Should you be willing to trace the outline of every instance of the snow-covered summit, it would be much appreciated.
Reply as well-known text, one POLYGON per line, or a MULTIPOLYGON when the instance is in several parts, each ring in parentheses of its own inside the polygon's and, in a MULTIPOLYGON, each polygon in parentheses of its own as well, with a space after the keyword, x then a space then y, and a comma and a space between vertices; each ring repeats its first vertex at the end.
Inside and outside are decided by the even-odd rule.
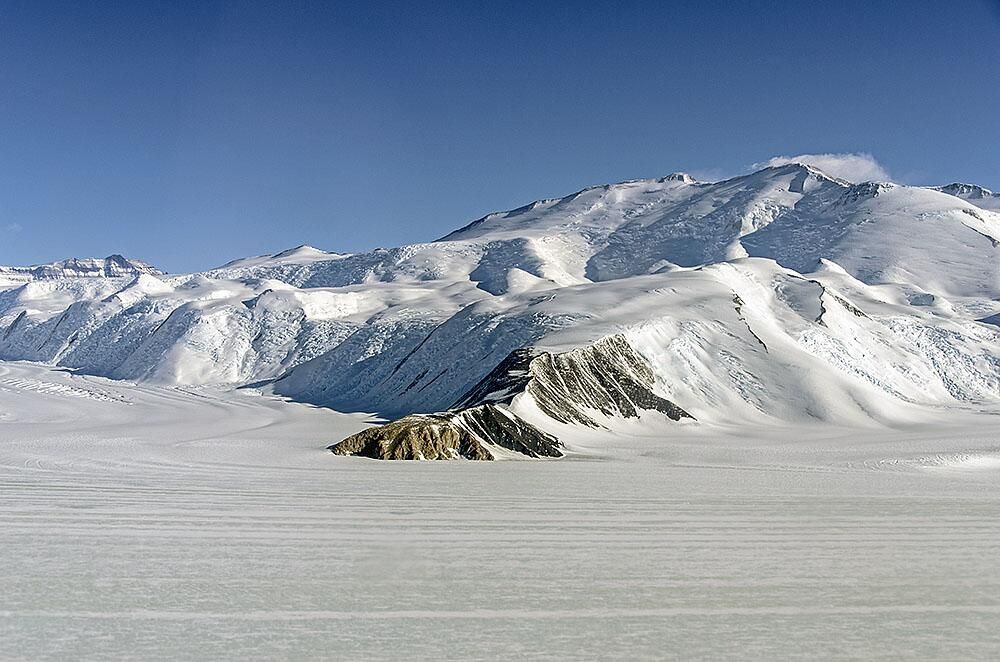
POLYGON ((712 184, 681 177, 631 181, 585 189, 564 198, 538 201, 510 211, 490 214, 448 235, 440 241, 483 247, 486 256, 475 273, 489 273, 489 291, 507 291, 496 265, 515 263, 531 275, 560 285, 611 280, 680 267, 691 267, 747 256, 768 257, 799 271, 813 270, 822 258, 831 259, 864 281, 930 279, 954 292, 979 289, 1000 292, 990 275, 997 259, 992 244, 1000 238, 1000 218, 965 200, 940 191, 881 182, 852 183, 828 176, 814 166, 790 162, 712 184))
POLYGON ((218 268, 222 270, 229 269, 243 269, 266 265, 287 264, 303 264, 311 262, 335 259, 346 256, 343 254, 333 253, 321 250, 312 246, 303 244, 274 254, 236 259, 218 268))
POLYGON ((969 184, 956 182, 945 186, 935 187, 938 190, 965 199, 979 199, 993 197, 997 195, 990 190, 978 185, 969 184))

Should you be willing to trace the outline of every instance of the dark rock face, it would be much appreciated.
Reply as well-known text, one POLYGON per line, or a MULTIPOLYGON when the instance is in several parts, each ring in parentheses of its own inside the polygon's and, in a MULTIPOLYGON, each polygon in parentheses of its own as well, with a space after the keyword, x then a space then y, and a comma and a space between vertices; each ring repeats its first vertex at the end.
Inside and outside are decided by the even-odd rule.
POLYGON ((607 416, 637 417, 642 409, 662 412, 673 420, 693 417, 677 405, 657 395, 651 390, 656 379, 644 358, 637 353, 621 335, 605 337, 590 346, 558 354, 521 349, 512 353, 455 405, 460 408, 483 402, 509 402, 522 391, 529 393, 544 413, 558 422, 582 424, 591 427, 601 427, 587 411, 596 411, 607 416))
POLYGON ((978 320, 980 323, 991 324, 1000 327, 1000 313, 998 313, 978 320))
POLYGON ((455 423, 452 417, 446 414, 410 415, 382 426, 368 428, 328 448, 334 453, 341 455, 354 455, 378 459, 395 460, 428 460, 465 458, 475 460, 492 460, 493 456, 478 439, 462 426, 455 423))
POLYGON ((406 416, 383 426, 368 428, 328 448, 338 455, 355 455, 380 459, 411 460, 465 459, 474 460, 493 460, 494 456, 487 446, 494 444, 533 457, 562 457, 558 440, 524 421, 504 408, 493 405, 484 405, 457 411, 438 414, 406 416))
POLYGON ((654 375, 646 362, 621 335, 605 337, 590 346, 563 353, 540 352, 529 348, 515 350, 447 412, 424 415, 409 415, 385 425, 364 430, 328 448, 334 453, 385 459, 453 459, 494 460, 490 446, 499 446, 532 457, 562 457, 561 444, 558 439, 528 423, 512 412, 507 406, 518 396, 528 394, 548 417, 562 423, 602 427, 592 414, 598 412, 608 417, 637 417, 642 410, 660 411, 673 420, 693 417, 681 408, 653 392, 654 375))
POLYGON ((561 444, 557 438, 546 433, 517 416, 505 407, 492 404, 486 404, 458 411, 457 416, 463 425, 477 438, 508 449, 534 458, 543 457, 562 457, 561 444))

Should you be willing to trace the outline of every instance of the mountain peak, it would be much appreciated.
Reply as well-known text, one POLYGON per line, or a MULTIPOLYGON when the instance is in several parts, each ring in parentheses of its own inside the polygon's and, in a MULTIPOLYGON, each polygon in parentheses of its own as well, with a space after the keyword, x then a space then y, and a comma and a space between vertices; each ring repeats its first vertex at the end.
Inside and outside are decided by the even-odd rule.
POLYGON ((271 256, 276 259, 280 259, 294 257, 298 257, 315 256, 319 255, 328 256, 332 254, 307 244, 301 244, 301 245, 282 251, 271 256))
POLYGON ((994 192, 989 189, 978 185, 959 182, 954 182, 944 186, 928 187, 932 190, 951 195, 983 209, 995 211, 1000 211, 1000 192, 994 192))
POLYGON ((932 187, 936 190, 956 196, 965 199, 980 199, 999 196, 998 194, 984 187, 977 185, 958 182, 955 182, 944 186, 932 187))
POLYGON ((776 174, 802 174, 815 177, 822 180, 848 185, 854 183, 847 180, 827 174, 826 172, 812 164, 801 162, 789 162, 784 164, 769 166, 764 168, 751 174, 771 173, 776 174))
POLYGON ((683 182, 681 183, 692 184, 697 183, 697 180, 689 174, 685 172, 674 172, 656 181, 663 183, 670 181, 683 182))
POLYGON ((0 266, 0 276, 5 282, 18 283, 39 280, 53 280, 67 278, 116 278, 135 277, 143 274, 150 275, 162 275, 163 272, 142 261, 127 258, 120 254, 113 254, 103 258, 71 258, 51 263, 25 266, 0 266))
POLYGON ((252 269, 267 265, 275 265, 280 264, 287 265, 306 264, 320 261, 337 260, 346 257, 350 254, 345 254, 325 251, 307 244, 304 244, 281 251, 277 253, 237 259, 209 271, 208 273, 237 269, 252 269))

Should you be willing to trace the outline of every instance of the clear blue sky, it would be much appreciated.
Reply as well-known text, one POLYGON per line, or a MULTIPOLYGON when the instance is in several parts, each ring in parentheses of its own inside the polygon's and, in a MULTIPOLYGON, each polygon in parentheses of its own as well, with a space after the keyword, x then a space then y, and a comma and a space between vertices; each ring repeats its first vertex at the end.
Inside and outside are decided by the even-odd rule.
POLYGON ((919 184, 965 180, 1000 189, 1000 2, 605 2, 350 3, 346 2, 61 2, 0 0, 0 265, 119 252, 151 261, 171 272, 207 268, 233 258, 309 243, 328 250, 353 251, 433 239, 486 212, 575 191, 582 186, 686 170, 706 177, 732 175, 777 154, 861 151, 873 153, 897 180, 919 184))

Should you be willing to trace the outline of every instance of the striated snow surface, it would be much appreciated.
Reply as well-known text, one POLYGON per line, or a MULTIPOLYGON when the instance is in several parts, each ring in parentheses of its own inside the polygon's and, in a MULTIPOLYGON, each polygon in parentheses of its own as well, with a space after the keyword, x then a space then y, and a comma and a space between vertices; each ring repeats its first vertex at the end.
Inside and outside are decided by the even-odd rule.
POLYGON ((637 420, 619 433, 583 428, 567 439, 569 455, 559 460, 508 462, 382 462, 331 455, 323 446, 369 425, 365 418, 228 389, 163 387, 83 376, 34 364, 0 364, 0 659, 246 659, 483 660, 516 657, 531 660, 652 659, 996 659, 1000 654, 1000 574, 995 556, 1000 527, 1000 440, 996 414, 955 414, 896 430, 820 425, 656 428, 637 420))

